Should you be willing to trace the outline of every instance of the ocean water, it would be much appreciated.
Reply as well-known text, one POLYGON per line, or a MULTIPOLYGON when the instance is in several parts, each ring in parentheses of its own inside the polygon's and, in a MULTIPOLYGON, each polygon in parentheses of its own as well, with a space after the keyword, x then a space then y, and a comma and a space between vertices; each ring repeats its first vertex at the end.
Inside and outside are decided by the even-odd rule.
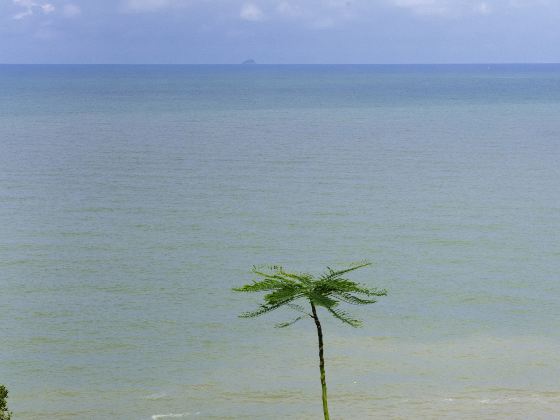
POLYGON ((232 293, 231 288, 250 281, 252 264, 282 264, 289 269, 313 272, 363 259, 375 263, 351 277, 370 286, 388 288, 390 295, 371 306, 348 308, 365 323, 362 329, 349 328, 323 314, 331 414, 334 419, 459 419, 557 418, 560 408, 560 65, 482 65, 478 66, 0 66, 0 381, 10 389, 9 405, 19 419, 317 419, 322 417, 315 331, 311 321, 278 331, 273 324, 292 315, 278 312, 252 321, 236 318, 240 312, 255 307, 258 297, 232 293))

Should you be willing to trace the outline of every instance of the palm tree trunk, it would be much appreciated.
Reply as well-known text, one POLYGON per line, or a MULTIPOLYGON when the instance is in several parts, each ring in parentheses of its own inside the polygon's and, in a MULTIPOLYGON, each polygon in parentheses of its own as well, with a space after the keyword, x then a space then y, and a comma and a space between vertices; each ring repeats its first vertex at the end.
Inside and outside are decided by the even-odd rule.
POLYGON ((327 391, 325 373, 325 367, 323 349, 323 337, 321 325, 316 311, 315 304, 311 303, 312 312, 315 323, 317 329, 319 349, 319 356, 320 364, 319 362, 321 384, 322 388, 322 398, 324 417, 325 420, 329 420, 329 416, 327 398, 327 391))

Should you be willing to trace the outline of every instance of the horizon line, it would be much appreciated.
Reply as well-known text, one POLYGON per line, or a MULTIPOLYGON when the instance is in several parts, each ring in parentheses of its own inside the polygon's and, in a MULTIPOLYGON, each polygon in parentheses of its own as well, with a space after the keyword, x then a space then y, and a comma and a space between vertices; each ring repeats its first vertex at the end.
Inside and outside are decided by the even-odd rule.
POLYGON ((241 66, 245 67, 260 66, 406 66, 439 65, 443 66, 464 65, 559 65, 560 62, 513 62, 412 62, 390 63, 257 63, 185 63, 125 63, 115 62, 93 63, 73 63, 69 62, 53 63, 0 63, 0 66, 47 66, 51 65, 55 66, 59 65, 80 66, 94 65, 104 66, 108 65, 123 66, 221 66, 241 66))

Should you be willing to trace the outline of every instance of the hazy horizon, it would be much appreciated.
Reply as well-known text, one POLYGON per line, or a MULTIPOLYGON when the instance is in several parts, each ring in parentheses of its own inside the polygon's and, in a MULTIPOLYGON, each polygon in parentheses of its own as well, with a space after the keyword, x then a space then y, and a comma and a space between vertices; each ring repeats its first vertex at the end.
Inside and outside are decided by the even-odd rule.
POLYGON ((486 66, 549 66, 560 65, 560 61, 556 62, 411 62, 393 63, 389 62, 369 63, 336 63, 332 62, 316 63, 287 63, 265 62, 259 62, 255 60, 257 62, 248 64, 241 62, 236 63, 232 62, 198 63, 186 63, 144 62, 131 63, 117 62, 89 63, 85 62, 28 63, 24 62, 16 62, 12 63, 6 62, 0 62, 0 66, 57 66, 61 65, 76 66, 177 66, 253 66, 257 65, 264 66, 486 66))

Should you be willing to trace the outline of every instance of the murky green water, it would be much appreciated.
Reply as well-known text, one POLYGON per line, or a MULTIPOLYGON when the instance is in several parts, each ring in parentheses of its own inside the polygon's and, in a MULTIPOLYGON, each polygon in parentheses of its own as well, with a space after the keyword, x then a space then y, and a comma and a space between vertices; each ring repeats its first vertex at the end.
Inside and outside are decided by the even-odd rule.
POLYGON ((389 288, 390 295, 374 306, 350 309, 366 323, 359 331, 325 320, 327 374, 333 419, 396 418, 554 418, 560 410, 560 281, 560 66, 447 67, 266 67, 2 66, 0 72, 0 381, 10 388, 9 404, 18 419, 149 419, 168 414, 207 419, 321 418, 321 409, 314 326, 308 322, 282 331, 272 328, 282 313, 254 320, 241 320, 235 316, 257 300, 229 291, 248 280, 252 264, 279 263, 296 270, 315 271, 365 258, 376 264, 352 277, 372 286, 389 288))

